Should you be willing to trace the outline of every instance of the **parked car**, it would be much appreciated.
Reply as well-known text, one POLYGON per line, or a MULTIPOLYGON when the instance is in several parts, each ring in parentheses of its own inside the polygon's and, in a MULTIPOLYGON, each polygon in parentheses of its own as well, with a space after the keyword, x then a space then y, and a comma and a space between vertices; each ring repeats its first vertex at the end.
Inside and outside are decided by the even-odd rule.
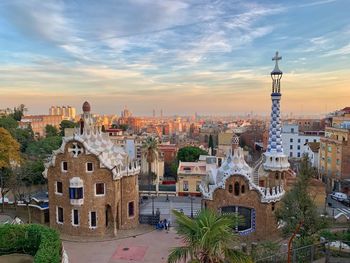
POLYGON ((341 200, 342 204, 343 204, 350 207, 350 197, 348 197, 348 198, 343 200, 342 202, 341 200))
POLYGON ((332 192, 330 196, 331 196, 332 199, 336 200, 341 202, 347 199, 348 199, 348 197, 345 193, 337 192, 332 192))

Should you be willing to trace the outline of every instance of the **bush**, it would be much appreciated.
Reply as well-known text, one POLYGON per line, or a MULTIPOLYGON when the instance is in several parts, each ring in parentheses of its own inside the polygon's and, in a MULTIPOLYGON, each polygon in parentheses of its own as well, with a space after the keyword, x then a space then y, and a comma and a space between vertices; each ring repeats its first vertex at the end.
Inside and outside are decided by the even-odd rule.
POLYGON ((8 224, 0 226, 0 255, 15 253, 19 253, 28 254, 34 256, 34 263, 57 263, 61 262, 61 243, 58 232, 45 226, 33 224, 27 225, 9 225, 8 224))

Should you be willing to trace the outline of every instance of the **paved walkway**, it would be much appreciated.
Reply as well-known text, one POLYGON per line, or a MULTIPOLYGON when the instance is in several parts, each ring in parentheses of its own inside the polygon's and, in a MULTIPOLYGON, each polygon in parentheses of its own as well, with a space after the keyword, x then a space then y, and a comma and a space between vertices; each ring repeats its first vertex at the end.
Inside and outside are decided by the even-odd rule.
POLYGON ((182 245, 181 241, 176 234, 174 228, 168 233, 165 231, 153 231, 139 236, 116 240, 97 242, 79 243, 77 242, 63 241, 64 247, 68 255, 70 263, 124 263, 128 262, 159 263, 166 263, 170 248, 182 245))

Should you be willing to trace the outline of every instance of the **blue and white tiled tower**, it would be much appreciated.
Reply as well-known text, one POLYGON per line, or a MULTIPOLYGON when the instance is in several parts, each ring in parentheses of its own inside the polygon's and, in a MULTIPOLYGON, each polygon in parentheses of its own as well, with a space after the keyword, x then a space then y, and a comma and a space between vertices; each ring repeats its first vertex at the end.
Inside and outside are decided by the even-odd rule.
POLYGON ((283 58, 278 56, 278 51, 275 56, 271 59, 275 61, 275 69, 271 72, 272 84, 272 91, 271 95, 272 103, 272 108, 270 124, 268 146, 267 151, 263 154, 265 155, 263 166, 265 170, 276 171, 282 171, 286 170, 290 167, 287 156, 283 152, 281 133, 282 130, 280 116, 280 108, 281 92, 280 81, 282 77, 282 72, 278 66, 278 61, 283 58))

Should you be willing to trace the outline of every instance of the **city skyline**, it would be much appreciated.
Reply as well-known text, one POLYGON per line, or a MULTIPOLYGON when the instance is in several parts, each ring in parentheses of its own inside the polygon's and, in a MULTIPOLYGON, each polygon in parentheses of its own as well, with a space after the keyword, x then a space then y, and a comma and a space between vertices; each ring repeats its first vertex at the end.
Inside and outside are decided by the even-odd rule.
POLYGON ((23 102, 32 114, 46 113, 51 105, 73 105, 79 112, 82 101, 89 100, 95 113, 108 114, 119 113, 125 104, 136 115, 151 115, 154 108, 159 113, 162 108, 165 115, 191 115, 195 112, 206 114, 232 114, 236 112, 251 112, 268 113, 270 109, 271 80, 269 74, 274 65, 271 59, 277 49, 283 57, 280 66, 283 73, 281 110, 286 113, 322 113, 346 107, 349 99, 350 70, 347 66, 350 53, 350 29, 347 11, 350 7, 350 3, 344 0, 286 1, 282 4, 275 4, 271 1, 201 1, 197 2, 181 1, 139 1, 124 2, 106 1, 102 6, 91 2, 83 6, 82 2, 58 1, 45 3, 36 1, 5 1, 0 4, 0 63, 0 102, 1 108, 12 107, 23 102))

